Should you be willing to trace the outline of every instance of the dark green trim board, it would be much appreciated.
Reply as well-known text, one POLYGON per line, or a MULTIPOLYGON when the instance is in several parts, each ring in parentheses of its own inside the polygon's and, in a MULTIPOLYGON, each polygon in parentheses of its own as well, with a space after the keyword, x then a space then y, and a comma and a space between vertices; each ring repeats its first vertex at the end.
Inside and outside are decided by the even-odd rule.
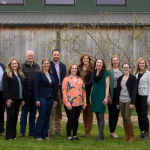
POLYGON ((63 5, 59 6, 57 5, 53 6, 49 5, 44 5, 44 0, 25 0, 25 5, 0 5, 0 11, 64 11, 87 12, 101 12, 99 11, 106 12, 134 12, 132 11, 141 12, 150 12, 150 0, 127 0, 127 5, 125 6, 96 6, 96 0, 75 0, 75 6, 71 6, 63 5))

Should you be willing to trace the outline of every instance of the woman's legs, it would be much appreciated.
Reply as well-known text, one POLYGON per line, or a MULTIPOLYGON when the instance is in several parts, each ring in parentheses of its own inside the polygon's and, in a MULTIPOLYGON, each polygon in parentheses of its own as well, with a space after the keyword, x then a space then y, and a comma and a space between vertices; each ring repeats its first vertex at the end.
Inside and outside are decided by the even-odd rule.
POLYGON ((114 89, 112 102, 111 106, 110 104, 108 104, 109 116, 109 124, 110 132, 113 137, 118 137, 115 133, 116 128, 118 120, 119 114, 120 109, 119 111, 116 107, 116 96, 115 98, 116 94, 116 89, 114 89))
POLYGON ((38 106, 39 116, 37 120, 35 131, 35 137, 36 139, 43 138, 44 138, 43 135, 43 129, 46 117, 47 111, 47 99, 43 98, 40 98, 40 106, 39 108, 38 106))
POLYGON ((53 104, 53 99, 49 98, 48 100, 47 98, 47 111, 45 120, 43 128, 43 133, 42 134, 44 139, 48 137, 49 121, 49 120, 52 108, 53 104))
POLYGON ((67 135, 68 139, 72 138, 71 137, 71 131, 73 127, 74 118, 75 114, 75 107, 72 107, 72 110, 68 110, 66 106, 64 104, 64 106, 68 120, 66 125, 67 135))
POLYGON ((81 112, 82 106, 78 106, 76 107, 75 108, 74 120, 73 125, 73 135, 75 138, 77 133, 78 127, 78 120, 81 112))
POLYGON ((98 141, 102 141, 100 140, 104 138, 104 133, 103 133, 105 121, 104 120, 104 113, 96 112, 95 112, 97 120, 97 122, 99 130, 99 134, 97 140, 98 141))

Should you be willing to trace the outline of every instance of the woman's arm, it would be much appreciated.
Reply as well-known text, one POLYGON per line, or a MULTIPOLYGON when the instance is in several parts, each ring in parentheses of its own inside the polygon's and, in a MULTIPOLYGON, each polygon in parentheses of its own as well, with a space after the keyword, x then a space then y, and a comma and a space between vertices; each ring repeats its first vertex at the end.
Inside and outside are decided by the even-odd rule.
POLYGON ((69 80, 66 78, 65 77, 62 83, 62 88, 63 100, 66 107, 72 106, 71 105, 68 101, 68 97, 67 99, 68 93, 68 89, 67 82, 70 82, 66 80, 69 80))
MULTIPOLYGON (((9 77, 8 77, 6 72, 4 72, 3 77, 3 94, 6 101, 10 99, 11 99, 11 94, 10 96, 9 87, 8 89, 9 85, 10 81, 9 83, 9 77)), ((14 86, 15 86, 15 85, 14 84, 14 86)))
POLYGON ((37 106, 40 106, 40 103, 39 92, 40 80, 41 72, 37 72, 34 79, 34 98, 37 106))
POLYGON ((106 88, 105 93, 106 93, 105 98, 103 102, 104 106, 107 105, 109 94, 109 87, 110 77, 108 75, 105 79, 105 84, 106 88))
POLYGON ((137 81, 135 76, 133 76, 132 86, 132 90, 131 103, 133 105, 135 105, 136 96, 137 92, 138 91, 134 89, 137 89, 137 81))

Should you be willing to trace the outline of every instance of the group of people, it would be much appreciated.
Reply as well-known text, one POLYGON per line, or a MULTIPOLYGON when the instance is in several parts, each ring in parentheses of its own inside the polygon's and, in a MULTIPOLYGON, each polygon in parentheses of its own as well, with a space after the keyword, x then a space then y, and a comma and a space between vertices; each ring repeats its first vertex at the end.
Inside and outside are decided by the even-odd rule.
POLYGON ((118 120, 119 112, 121 111, 125 133, 125 137, 122 141, 135 141, 134 128, 131 119, 132 111, 135 106, 138 117, 138 120, 141 134, 138 136, 145 140, 149 138, 149 120, 147 115, 150 102, 150 73, 148 70, 148 65, 146 59, 140 58, 136 63, 134 75, 130 73, 131 68, 129 63, 123 63, 121 68, 119 57, 116 55, 112 56, 109 69, 107 69, 104 60, 99 58, 95 60, 93 65, 90 55, 86 53, 81 56, 79 64, 71 64, 66 74, 66 66, 59 61, 60 57, 60 52, 57 50, 53 50, 51 56, 53 60, 51 61, 47 58, 42 59, 41 69, 38 64, 34 62, 34 55, 33 51, 27 51, 26 56, 26 61, 21 65, 15 57, 11 59, 6 67, 0 63, 0 135, 5 136, 7 140, 16 139, 16 128, 20 104, 22 107, 20 122, 20 132, 19 137, 24 137, 25 135, 28 111, 29 113, 29 136, 33 136, 37 141, 51 140, 50 138, 53 134, 53 128, 56 135, 61 135, 62 105, 64 102, 64 107, 68 120, 66 125, 67 137, 67 141, 80 140, 77 136, 78 125, 78 121, 81 111, 83 111, 83 119, 85 132, 81 137, 89 137, 93 122, 93 111, 96 115, 98 128, 99 132, 98 137, 94 140, 101 141, 104 137, 104 129, 105 123, 104 116, 106 105, 108 105, 109 115, 109 122, 110 136, 114 138, 120 138, 115 132, 118 120), (4 132, 4 115, 5 105, 6 107, 7 114, 6 133, 6 136, 4 132), (38 108, 39 115, 35 126, 36 112, 38 108), (73 135, 72 137, 71 131, 73 131, 73 135))

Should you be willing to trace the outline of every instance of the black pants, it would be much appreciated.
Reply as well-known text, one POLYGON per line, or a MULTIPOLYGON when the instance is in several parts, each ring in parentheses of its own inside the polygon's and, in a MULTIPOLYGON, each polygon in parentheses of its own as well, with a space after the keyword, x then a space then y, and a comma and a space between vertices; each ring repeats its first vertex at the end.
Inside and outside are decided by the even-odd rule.
POLYGON ((109 116, 109 123, 110 133, 114 133, 115 131, 118 120, 119 112, 120 110, 117 109, 116 104, 116 97, 115 99, 116 93, 116 89, 114 89, 113 93, 113 97, 112 102, 114 103, 110 104, 112 105, 108 104, 109 116))
POLYGON ((4 116, 5 106, 5 102, 3 98, 3 93, 4 92, 0 91, 0 133, 4 133, 4 116))
POLYGON ((149 107, 147 105, 147 96, 142 96, 138 95, 136 99, 135 105, 137 114, 138 114, 138 119, 140 130, 141 131, 149 132, 149 121, 147 113, 148 113, 148 109, 149 107))
POLYGON ((68 110, 66 106, 64 106, 65 108, 66 113, 68 120, 66 125, 67 133, 67 137, 71 137, 71 131, 73 128, 73 136, 76 136, 78 128, 78 120, 81 112, 82 106, 72 107, 72 110, 68 110))
POLYGON ((12 139, 16 138, 16 128, 18 117, 19 110, 21 101, 19 100, 13 100, 13 103, 11 103, 11 107, 7 107, 6 105, 7 113, 7 117, 6 132, 6 139, 9 140, 7 139, 12 139))

